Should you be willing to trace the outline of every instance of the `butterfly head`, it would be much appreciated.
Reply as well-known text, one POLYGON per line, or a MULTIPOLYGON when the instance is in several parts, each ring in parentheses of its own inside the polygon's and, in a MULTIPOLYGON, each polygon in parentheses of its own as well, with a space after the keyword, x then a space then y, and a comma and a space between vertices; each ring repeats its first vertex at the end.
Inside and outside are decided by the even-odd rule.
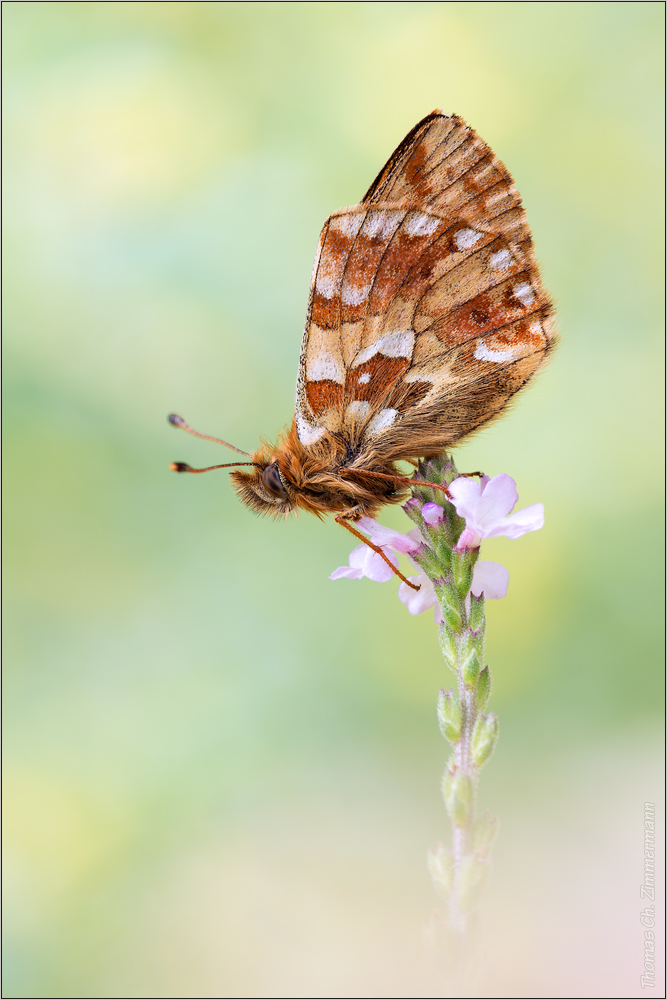
POLYGON ((276 517, 287 516, 294 508, 294 504, 290 502, 290 493, 289 488, 281 476, 277 463, 272 462, 249 473, 240 471, 231 472, 231 476, 236 493, 244 503, 257 513, 271 515, 276 517))
POLYGON ((343 480, 340 475, 343 451, 342 443, 333 437, 322 449, 303 449, 293 426, 274 446, 263 444, 251 457, 253 468, 237 469, 230 475, 238 497, 255 512, 281 518, 300 509, 321 517, 327 513, 337 513, 365 502, 377 506, 375 498, 367 495, 367 491, 358 485, 343 480))
POLYGON ((235 490, 241 501, 257 513, 280 517, 286 516, 298 506, 295 487, 286 474, 275 454, 265 456, 261 450, 252 456, 254 465, 253 471, 237 470, 230 474, 235 490))

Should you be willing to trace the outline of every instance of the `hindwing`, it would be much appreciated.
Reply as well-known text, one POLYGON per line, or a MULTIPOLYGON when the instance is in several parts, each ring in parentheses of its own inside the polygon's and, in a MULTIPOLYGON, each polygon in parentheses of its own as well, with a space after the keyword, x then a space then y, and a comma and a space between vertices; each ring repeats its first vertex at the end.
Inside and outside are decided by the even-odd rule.
POLYGON ((314 265, 297 382, 296 431, 304 447, 324 445, 329 434, 343 438, 351 452, 368 451, 386 461, 437 454, 497 415, 515 394, 541 366, 554 339, 549 318, 552 307, 541 283, 523 207, 509 172, 476 133, 459 118, 434 112, 417 125, 396 149, 360 204, 332 214, 323 228, 314 265))

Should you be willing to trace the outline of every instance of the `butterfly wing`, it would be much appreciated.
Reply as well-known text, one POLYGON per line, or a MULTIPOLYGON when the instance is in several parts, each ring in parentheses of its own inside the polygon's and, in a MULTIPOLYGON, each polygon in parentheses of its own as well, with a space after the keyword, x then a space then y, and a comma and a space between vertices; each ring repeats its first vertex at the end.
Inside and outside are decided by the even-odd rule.
POLYGON ((495 417, 542 364, 553 340, 549 318, 551 304, 541 284, 523 208, 510 174, 485 143, 460 118, 435 112, 420 122, 398 146, 360 204, 333 214, 324 225, 315 262, 297 384, 296 426, 301 443, 307 447, 325 439, 328 431, 344 438, 352 451, 371 453, 383 462, 437 453, 495 417))

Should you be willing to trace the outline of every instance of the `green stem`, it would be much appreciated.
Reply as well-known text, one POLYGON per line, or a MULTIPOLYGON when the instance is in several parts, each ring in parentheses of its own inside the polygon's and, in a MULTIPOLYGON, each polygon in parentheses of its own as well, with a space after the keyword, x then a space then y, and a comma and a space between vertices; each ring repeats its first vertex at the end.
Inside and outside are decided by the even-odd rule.
POLYGON ((456 691, 441 692, 438 708, 441 731, 454 748, 442 781, 443 798, 452 824, 452 849, 441 847, 431 853, 429 863, 437 891, 448 901, 450 927, 459 935, 464 935, 470 926, 473 904, 486 872, 486 859, 495 835, 495 822, 487 814, 480 820, 475 819, 475 803, 480 769, 493 752, 497 736, 496 716, 482 714, 490 692, 489 667, 483 667, 485 630, 484 597, 473 597, 470 588, 479 550, 458 550, 456 546, 465 524, 453 507, 428 488, 428 481, 450 484, 459 474, 448 456, 420 465, 419 471, 424 479, 424 486, 413 489, 414 500, 405 509, 428 540, 428 545, 411 556, 433 582, 440 605, 443 622, 438 629, 443 658, 457 678, 456 691), (434 526, 425 524, 421 513, 424 502, 437 502, 444 507, 443 518, 434 526))
POLYGON ((458 824, 452 815, 453 831, 453 868, 452 889, 449 901, 450 909, 450 923, 455 930, 464 933, 467 925, 467 917, 464 902, 465 890, 464 867, 473 850, 472 835, 475 820, 474 813, 479 771, 472 763, 472 739, 477 717, 475 693, 464 682, 460 661, 457 670, 458 692, 462 718, 461 735, 454 748, 454 760, 457 773, 469 779, 471 790, 471 800, 464 821, 458 824))

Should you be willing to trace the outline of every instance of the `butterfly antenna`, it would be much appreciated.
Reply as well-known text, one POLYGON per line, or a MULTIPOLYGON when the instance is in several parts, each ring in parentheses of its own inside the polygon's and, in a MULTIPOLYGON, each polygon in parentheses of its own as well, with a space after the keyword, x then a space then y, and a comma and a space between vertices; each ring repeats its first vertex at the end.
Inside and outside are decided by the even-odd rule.
POLYGON ((245 463, 229 463, 203 468, 194 468, 184 462, 172 462, 170 465, 170 470, 180 473, 201 473, 211 471, 215 469, 242 466, 253 466, 260 467, 257 463, 251 462, 245 463))
MULTIPOLYGON (((242 450, 219 438, 199 433, 191 427, 182 417, 173 413, 168 416, 168 422, 174 426, 182 428, 189 433, 202 439, 209 440, 223 445, 246 457, 250 457, 249 453, 242 450)), ((188 469, 189 470, 177 470, 180 471, 197 471, 188 469)))

